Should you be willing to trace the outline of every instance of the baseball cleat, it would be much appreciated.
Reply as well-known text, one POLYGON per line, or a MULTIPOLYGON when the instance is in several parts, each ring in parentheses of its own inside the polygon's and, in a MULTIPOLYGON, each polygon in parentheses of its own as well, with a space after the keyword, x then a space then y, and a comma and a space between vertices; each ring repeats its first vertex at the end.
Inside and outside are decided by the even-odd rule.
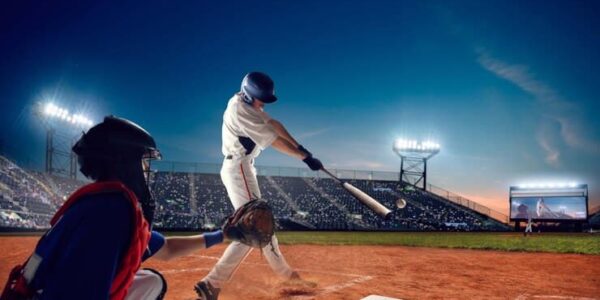
POLYGON ((290 277, 286 281, 282 283, 283 286, 292 287, 296 287, 315 288, 317 285, 317 283, 307 280, 303 279, 299 274, 298 272, 294 271, 293 272, 290 277))
POLYGON ((293 271, 289 279, 292 280, 300 280, 301 278, 298 272, 297 271, 293 271))
POLYGON ((211 285, 210 282, 202 280, 197 283, 194 287, 194 289, 199 297, 199 300, 217 300, 220 290, 219 288, 216 288, 211 285))

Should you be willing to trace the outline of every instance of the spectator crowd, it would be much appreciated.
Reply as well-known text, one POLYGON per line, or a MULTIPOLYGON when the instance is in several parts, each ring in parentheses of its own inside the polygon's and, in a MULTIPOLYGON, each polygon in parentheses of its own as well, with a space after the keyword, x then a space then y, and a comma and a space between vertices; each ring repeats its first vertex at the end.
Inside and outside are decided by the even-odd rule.
MULTIPOLYGON (((350 180, 351 184, 366 192, 393 210, 392 218, 384 220, 375 214, 350 195, 337 183, 331 179, 299 177, 258 176, 262 198, 268 201, 274 209, 276 219, 308 225, 312 228, 320 230, 393 230, 416 231, 461 231, 502 230, 500 223, 464 207, 455 204, 433 194, 394 181, 350 180), (400 197, 408 203, 404 209, 395 209, 396 202, 400 197)), ((154 227, 170 230, 202 230, 216 228, 234 211, 218 174, 211 174, 176 172, 158 172, 154 178, 152 189, 157 205, 154 227)), ((0 155, 0 228, 48 229, 50 219, 68 195, 86 182, 25 170, 0 155)))

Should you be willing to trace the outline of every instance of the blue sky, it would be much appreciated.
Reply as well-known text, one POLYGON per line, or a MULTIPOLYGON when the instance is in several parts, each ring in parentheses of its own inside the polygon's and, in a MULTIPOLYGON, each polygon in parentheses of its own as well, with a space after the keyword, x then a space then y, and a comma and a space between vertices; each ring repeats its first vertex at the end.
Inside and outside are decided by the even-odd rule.
MULTIPOLYGON (((0 120, 2 148, 18 160, 43 162, 44 132, 31 113, 32 104, 52 98, 58 104, 89 112, 96 122, 109 113, 129 118, 143 125, 155 136, 167 161, 220 162, 220 120, 227 100, 238 88, 244 73, 258 69, 273 76, 279 101, 265 110, 285 124, 294 136, 331 167, 397 171, 399 161, 390 148, 395 138, 436 139, 442 146, 442 152, 429 163, 429 182, 477 200, 501 211, 508 212, 508 186, 526 181, 575 181, 589 183, 593 205, 600 204, 598 189, 600 185, 600 120, 596 117, 600 111, 600 77, 597 72, 600 65, 599 6, 595 1, 234 1, 223 3, 204 1, 172 3, 98 2, 44 3, 17 1, 0 5, 0 99, 5 117, 0 120)), ((304 167, 302 163, 268 149, 257 164, 304 167)))

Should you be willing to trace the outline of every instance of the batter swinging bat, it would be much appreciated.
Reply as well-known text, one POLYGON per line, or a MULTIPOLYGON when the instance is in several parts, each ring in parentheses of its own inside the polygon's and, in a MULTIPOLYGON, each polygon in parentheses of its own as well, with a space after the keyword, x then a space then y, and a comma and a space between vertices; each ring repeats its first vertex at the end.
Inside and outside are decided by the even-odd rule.
POLYGON ((359 189, 355 187, 349 183, 341 180, 324 168, 320 169, 327 174, 337 182, 341 184, 343 188, 347 191, 358 200, 382 217, 387 220, 391 217, 391 211, 383 205, 373 198, 359 189))

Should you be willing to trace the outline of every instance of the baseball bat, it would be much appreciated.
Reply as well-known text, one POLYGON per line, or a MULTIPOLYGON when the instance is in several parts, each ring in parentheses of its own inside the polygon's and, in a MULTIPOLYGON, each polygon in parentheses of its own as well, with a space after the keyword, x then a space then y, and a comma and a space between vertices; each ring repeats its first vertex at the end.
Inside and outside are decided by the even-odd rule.
POLYGON ((334 175, 326 169, 322 168, 321 170, 327 174, 333 179, 337 182, 347 191, 354 197, 369 208, 382 217, 387 220, 391 217, 391 211, 379 202, 364 192, 347 182, 341 180, 334 175))

